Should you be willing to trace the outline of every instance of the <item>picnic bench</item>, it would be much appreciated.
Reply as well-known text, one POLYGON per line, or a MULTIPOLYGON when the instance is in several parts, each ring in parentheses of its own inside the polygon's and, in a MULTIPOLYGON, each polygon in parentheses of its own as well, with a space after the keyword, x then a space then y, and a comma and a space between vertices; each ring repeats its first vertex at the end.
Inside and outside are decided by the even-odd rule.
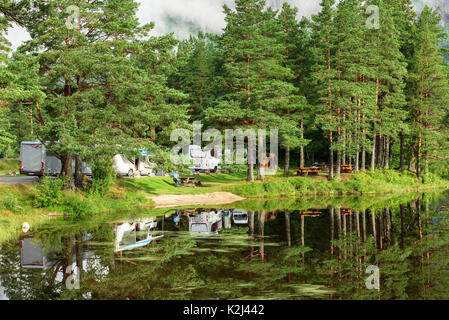
POLYGON ((319 173, 319 167, 314 166, 312 167, 299 168, 298 170, 297 173, 298 176, 306 176, 310 175, 313 176, 317 176, 319 173))
POLYGON ((352 210, 350 209, 345 209, 341 208, 340 211, 341 214, 344 215, 352 215, 352 210))
POLYGON ((180 186, 192 186, 190 187, 202 186, 202 185, 201 181, 196 181, 196 178, 194 177, 181 177, 180 180, 180 186))
POLYGON ((353 173, 353 170, 352 165, 342 165, 341 168, 341 173, 353 173))

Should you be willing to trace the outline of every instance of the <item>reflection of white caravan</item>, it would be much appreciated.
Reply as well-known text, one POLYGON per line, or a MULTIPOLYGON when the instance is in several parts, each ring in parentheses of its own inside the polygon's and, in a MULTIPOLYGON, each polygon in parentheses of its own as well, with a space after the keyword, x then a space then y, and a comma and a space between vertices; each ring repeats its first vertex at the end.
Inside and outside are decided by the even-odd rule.
POLYGON ((193 166, 189 168, 192 171, 207 171, 216 172, 220 167, 221 159, 221 155, 218 153, 214 156, 211 155, 212 150, 208 152, 203 152, 201 147, 197 145, 190 145, 188 150, 188 154, 189 160, 193 161, 193 166))
MULTIPOLYGON (((38 141, 29 142, 25 141, 21 143, 20 154, 20 173, 29 175, 42 176, 43 174, 52 175, 57 175, 61 173, 62 169, 62 165, 61 160, 56 157, 55 153, 46 149, 44 144, 38 141)), ((91 175, 92 171, 83 160, 82 165, 82 174, 87 175, 91 175)), ((72 171, 75 172, 75 160, 73 156, 72 163, 72 171)))
POLYGON ((240 225, 244 224, 248 224, 248 212, 244 210, 235 209, 233 212, 233 220, 234 224, 240 224, 240 225))
POLYGON ((52 267, 56 262, 56 260, 52 258, 52 254, 44 254, 44 250, 41 243, 34 243, 32 238, 26 238, 20 241, 21 255, 21 266, 24 268, 33 268, 48 269, 52 267))
POLYGON ((115 252, 119 252, 133 249, 145 246, 153 241, 163 237, 163 235, 158 236, 154 237, 149 233, 154 230, 155 230, 157 226, 157 222, 153 220, 141 220, 136 222, 130 223, 125 223, 120 225, 116 227, 116 231, 115 252))
POLYGON ((213 212, 204 212, 196 216, 189 218, 189 231, 194 234, 217 235, 219 231, 221 231, 223 227, 222 218, 222 212, 217 213, 213 212))

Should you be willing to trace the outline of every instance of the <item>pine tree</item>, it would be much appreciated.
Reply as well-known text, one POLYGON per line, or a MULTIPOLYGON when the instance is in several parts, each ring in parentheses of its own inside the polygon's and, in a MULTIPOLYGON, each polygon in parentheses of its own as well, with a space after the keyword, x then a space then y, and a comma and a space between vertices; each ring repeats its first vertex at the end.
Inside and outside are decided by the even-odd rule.
MULTIPOLYGON (((282 145, 285 149, 285 166, 284 170, 287 175, 290 167, 290 152, 299 146, 300 150, 300 167, 304 167, 304 147, 310 142, 304 138, 304 121, 306 120, 307 104, 305 97, 299 95, 298 80, 296 77, 289 81, 296 86, 296 90, 292 91, 290 96, 283 96, 279 102, 281 106, 280 110, 281 112, 280 116, 286 120, 282 124, 281 131, 282 145)), ((282 9, 277 18, 280 26, 280 30, 278 38, 284 49, 285 55, 283 63, 284 67, 288 68, 293 71, 298 60, 298 56, 303 53, 297 50, 298 43, 305 41, 300 38, 300 26, 296 19, 298 11, 297 8, 292 8, 288 3, 284 3, 282 9)))
POLYGON ((334 0, 323 0, 320 4, 322 8, 319 14, 312 17, 313 24, 312 29, 311 43, 313 47, 312 51, 313 59, 310 76, 311 82, 314 86, 314 96, 313 100, 317 105, 316 125, 324 131, 328 133, 329 151, 330 156, 329 175, 330 180, 334 179, 334 134, 337 130, 337 123, 335 117, 336 112, 335 107, 335 84, 337 75, 336 71, 334 53, 335 55, 336 31, 334 16, 335 18, 334 0))
MULTIPOLYGON (((255 129, 266 129, 272 126, 279 128, 283 121, 278 115, 280 98, 292 95, 294 88, 292 84, 288 82, 293 76, 291 70, 281 65, 285 55, 285 50, 278 40, 275 32, 277 24, 275 17, 276 13, 270 9, 264 12, 265 0, 237 0, 235 12, 225 5, 226 20, 227 24, 223 34, 219 40, 221 58, 223 62, 223 74, 218 81, 224 93, 216 102, 216 107, 207 109, 207 120, 229 127, 236 126, 255 129)), ((258 180, 264 180, 264 156, 259 153, 258 162, 258 180)), ((249 152, 248 181, 254 181, 253 163, 255 163, 251 152, 249 152)), ((264 137, 258 135, 258 144, 261 145, 264 137)))
POLYGON ((449 98, 447 71, 447 65, 444 60, 438 47, 439 38, 441 30, 438 26, 439 16, 436 12, 426 6, 422 12, 417 25, 417 34, 415 51, 412 61, 412 73, 410 76, 414 89, 414 94, 411 100, 414 134, 416 138, 417 150, 417 159, 416 168, 418 181, 422 182, 422 160, 424 156, 427 164, 429 158, 440 158, 439 151, 447 149, 446 132, 442 131, 443 121, 447 115, 447 102, 449 98))
MULTIPOLYGON (((22 53, 35 56, 40 64, 40 82, 47 97, 40 108, 40 126, 36 127, 36 134, 41 141, 50 141, 48 148, 56 153, 63 163, 62 173, 67 179, 66 188, 73 188, 72 155, 94 161, 111 161, 113 153, 137 153, 139 149, 152 147, 156 132, 162 144, 168 145, 171 131, 187 121, 187 106, 182 104, 183 94, 167 87, 166 75, 173 49, 177 42, 171 35, 159 37, 147 38, 153 24, 140 26, 136 15, 138 4, 132 0, 115 0, 90 2, 80 1, 54 1, 47 3, 39 2, 35 15, 35 21, 27 25, 32 39, 19 49, 22 53), (68 5, 75 5, 79 10, 79 17, 72 19, 75 11, 67 12, 68 5)), ((77 165, 76 174, 79 183, 81 170, 77 165)))

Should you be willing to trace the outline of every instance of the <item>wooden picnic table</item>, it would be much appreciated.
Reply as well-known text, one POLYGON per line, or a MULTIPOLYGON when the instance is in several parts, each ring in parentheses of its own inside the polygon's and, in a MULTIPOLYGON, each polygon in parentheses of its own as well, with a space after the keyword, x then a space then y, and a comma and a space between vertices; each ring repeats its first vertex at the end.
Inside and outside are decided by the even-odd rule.
POLYGON ((353 173, 353 170, 352 165, 342 165, 341 168, 341 172, 344 173, 353 173))
POLYGON ((319 167, 314 166, 312 167, 299 168, 298 170, 297 173, 298 176, 306 176, 310 175, 313 176, 317 176, 319 173, 319 167))
POLYGON ((196 178, 194 177, 181 177, 180 180, 180 186, 192 186, 190 187, 202 186, 201 181, 196 181, 196 178))

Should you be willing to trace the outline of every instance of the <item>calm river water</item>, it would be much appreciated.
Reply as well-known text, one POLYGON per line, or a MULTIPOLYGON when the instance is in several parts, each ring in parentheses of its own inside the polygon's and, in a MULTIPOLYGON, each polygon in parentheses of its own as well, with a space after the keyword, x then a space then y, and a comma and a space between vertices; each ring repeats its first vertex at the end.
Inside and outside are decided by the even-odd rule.
POLYGON ((281 299, 449 299, 449 193, 426 195, 414 194, 398 197, 276 199, 268 201, 248 201, 223 208, 164 209, 121 213, 105 217, 96 216, 86 221, 53 220, 32 228, 19 239, 0 245, 0 299, 281 299))

